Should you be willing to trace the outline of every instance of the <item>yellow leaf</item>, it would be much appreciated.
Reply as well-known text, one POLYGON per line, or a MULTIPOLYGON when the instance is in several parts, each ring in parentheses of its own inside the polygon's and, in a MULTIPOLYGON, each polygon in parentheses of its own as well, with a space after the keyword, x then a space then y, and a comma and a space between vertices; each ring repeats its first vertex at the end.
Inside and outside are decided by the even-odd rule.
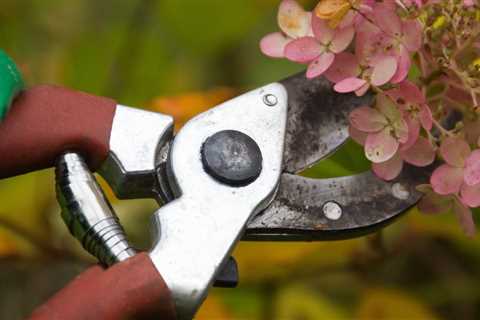
POLYGON ((323 296, 303 286, 293 286, 280 291, 276 303, 276 318, 281 319, 296 319, 313 320, 320 319, 337 320, 350 319, 339 306, 335 305, 323 296))
POLYGON ((343 18, 357 1, 349 0, 321 0, 318 4, 314 10, 315 13, 320 19, 329 20, 330 27, 335 28, 340 23, 343 18))
POLYGON ((416 298, 398 290, 379 288, 372 288, 367 290, 366 290, 357 310, 357 315, 354 319, 363 320, 369 320, 373 319, 377 320, 398 319, 409 319, 413 320, 417 319, 426 320, 438 319, 429 308, 419 302, 416 298))
POLYGON ((221 300, 218 296, 214 294, 210 294, 202 305, 195 317, 196 320, 219 319, 225 320, 234 319, 228 312, 225 306, 221 301, 221 300))
POLYGON ((180 95, 167 97, 159 97, 154 99, 151 103, 149 109, 173 116, 175 120, 175 129, 176 131, 192 117, 202 112, 231 98, 236 94, 236 90, 226 87, 218 87, 205 92, 191 92, 180 95))

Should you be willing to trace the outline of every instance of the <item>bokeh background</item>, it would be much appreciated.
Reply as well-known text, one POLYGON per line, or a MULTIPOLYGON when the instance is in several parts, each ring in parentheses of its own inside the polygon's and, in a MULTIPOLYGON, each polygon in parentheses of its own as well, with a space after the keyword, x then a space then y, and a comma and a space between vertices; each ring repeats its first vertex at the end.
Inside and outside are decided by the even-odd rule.
MULTIPOLYGON (((303 68, 284 61, 267 59, 259 53, 258 42, 262 35, 276 29, 277 0, 0 0, 0 46, 17 61, 28 84, 52 83, 114 98, 121 103, 172 114, 176 117, 178 127, 193 115, 251 88, 280 79, 303 68)), ((241 283, 237 289, 213 289, 198 315, 199 319, 480 319, 480 242, 478 237, 471 239, 462 234, 452 214, 425 216, 414 209, 396 223, 377 235, 347 241, 312 243, 291 243, 241 242, 233 254, 239 263, 241 283)), ((72 238, 61 221, 55 197, 53 170, 47 170, 0 181, 0 319, 21 319, 83 269, 95 262, 72 238)), ((149 247, 147 232, 150 214, 158 207, 152 200, 118 201, 103 183, 132 241, 140 247, 149 247)), ((368 167, 360 149, 351 142, 338 153, 305 174, 318 177, 342 176, 361 171, 368 167)), ((306 7, 312 8, 315 1, 303 1, 306 7)))

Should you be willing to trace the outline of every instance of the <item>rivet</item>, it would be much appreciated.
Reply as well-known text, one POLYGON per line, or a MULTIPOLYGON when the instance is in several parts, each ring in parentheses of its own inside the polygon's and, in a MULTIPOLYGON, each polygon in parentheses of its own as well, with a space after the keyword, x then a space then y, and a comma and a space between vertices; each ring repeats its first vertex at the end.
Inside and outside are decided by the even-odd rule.
POLYGON ((276 96, 272 94, 267 94, 263 96, 263 100, 266 105, 269 106, 275 106, 278 102, 278 100, 276 96))
POLYGON ((340 205, 337 203, 333 201, 329 201, 324 204, 322 208, 323 212, 328 219, 333 220, 337 220, 341 218, 343 211, 340 205))
POLYGON ((394 183, 392 187, 392 193, 394 197, 400 200, 406 200, 409 198, 410 194, 409 190, 405 186, 400 183, 396 182, 398 183, 394 183))

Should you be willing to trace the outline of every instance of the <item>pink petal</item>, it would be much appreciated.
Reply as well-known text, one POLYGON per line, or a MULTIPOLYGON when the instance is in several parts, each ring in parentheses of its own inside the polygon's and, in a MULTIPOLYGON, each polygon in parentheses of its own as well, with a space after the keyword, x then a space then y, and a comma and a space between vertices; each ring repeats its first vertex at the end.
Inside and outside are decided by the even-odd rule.
POLYGON ((351 92, 357 90, 367 83, 367 81, 358 78, 352 77, 353 78, 348 78, 343 80, 339 82, 334 86, 334 90, 337 92, 342 93, 346 93, 351 92))
POLYGON ((413 146, 417 140, 419 136, 420 132, 420 123, 416 120, 409 116, 407 116, 406 120, 408 127, 408 138, 406 142, 401 146, 401 150, 406 150, 413 146))
POLYGON ((382 31, 386 32, 389 36, 400 36, 402 32, 402 24, 399 16, 395 11, 395 7, 390 6, 387 4, 381 3, 374 6, 373 16, 376 23, 382 31))
POLYGON ((416 19, 411 19, 404 21, 402 26, 403 28, 403 38, 405 47, 411 52, 415 52, 419 50, 422 44, 422 39, 423 31, 421 23, 416 19))
POLYGON ((464 179, 466 184, 470 185, 468 186, 473 186, 480 183, 480 149, 477 149, 470 154, 465 161, 464 179))
POLYGON ((400 52, 397 56, 397 68, 396 72, 392 78, 391 78, 390 82, 394 84, 404 81, 407 77, 411 66, 411 62, 410 53, 402 46, 400 46, 400 52))
POLYGON ((353 26, 354 22, 357 15, 353 10, 350 10, 344 17, 338 26, 340 28, 344 28, 348 27, 353 26))
POLYGON ((433 173, 431 177, 430 182, 435 192, 442 195, 454 194, 458 193, 463 182, 463 169, 454 167, 444 164, 437 168, 433 173))
POLYGON ((360 97, 367 93, 368 89, 369 91, 370 85, 371 84, 367 83, 363 85, 363 86, 356 90, 355 91, 356 96, 360 97))
POLYGON ((420 89, 415 84, 408 80, 400 82, 397 87, 386 92, 394 101, 398 102, 398 100, 402 100, 411 104, 421 104, 425 103, 425 97, 420 89))
POLYGON ((365 22, 356 27, 355 48, 355 53, 358 57, 359 61, 364 63, 368 61, 372 57, 373 57, 379 48, 379 44, 381 41, 383 33, 375 26, 369 22, 365 22))
POLYGON ((461 191, 460 191, 462 202, 470 207, 479 207, 480 205, 480 184, 478 184, 474 186, 470 186, 464 183, 463 185, 462 183, 461 191))
POLYGON ((371 161, 375 163, 381 163, 386 161, 390 159, 394 156, 397 151, 399 147, 399 142, 391 134, 389 128, 386 128, 381 131, 377 133, 373 133, 369 134, 366 140, 365 145, 365 154, 367 158, 371 161))
POLYGON ((474 223, 471 210, 459 201, 457 200, 455 201, 454 202, 454 211, 457 216, 458 219, 463 230, 468 236, 472 237, 474 236, 476 232, 475 223, 474 223))
POLYGON ((335 54, 328 52, 326 52, 322 54, 309 65, 306 73, 306 77, 309 78, 313 78, 317 77, 321 75, 327 70, 328 70, 333 63, 335 58, 335 54))
POLYGON ((302 37, 307 35, 310 30, 311 26, 311 14, 303 9, 296 1, 292 0, 283 0, 280 5, 277 18, 278 24, 281 30, 287 35, 292 38, 297 38, 302 37))
POLYGON ((475 0, 463 0, 463 3, 465 7, 471 7, 475 5, 475 0))
POLYGON ((394 57, 388 56, 383 57, 374 62, 375 64, 371 78, 371 83, 376 86, 381 86, 385 84, 390 81, 395 74, 397 70, 397 61, 394 57))
POLYGON ((333 83, 337 83, 347 78, 359 76, 360 72, 360 67, 358 64, 356 56, 350 53, 346 52, 341 53, 336 55, 334 62, 330 68, 324 74, 327 79, 333 83))
POLYGON ((328 45, 332 40, 335 34, 335 29, 333 29, 328 26, 328 22, 319 18, 314 14, 312 17, 312 27, 313 33, 316 39, 321 43, 325 45, 328 45))
POLYGON ((353 39, 355 34, 355 30, 353 26, 345 28, 336 30, 334 37, 329 47, 331 51, 335 53, 339 53, 345 50, 349 46, 353 39))
POLYGON ((421 108, 419 114, 419 119, 422 126, 425 130, 429 131, 432 129, 433 123, 433 116, 431 110, 429 106, 425 104, 423 104, 419 107, 421 108))
POLYGON ((362 131, 361 131, 350 125, 349 128, 349 136, 356 142, 361 145, 364 145, 368 134, 362 131))
POLYGON ((286 58, 292 61, 302 63, 308 63, 312 61, 318 57, 323 51, 323 47, 312 37, 303 37, 298 39, 294 40, 286 45, 284 53, 286 58))
POLYGON ((379 177, 384 180, 389 181, 394 179, 401 173, 403 166, 403 161, 397 152, 392 158, 385 162, 379 163, 372 163, 372 171, 379 177))
POLYGON ((427 139, 422 137, 418 137, 417 141, 413 146, 406 150, 400 152, 403 159, 407 162, 411 164, 419 167, 423 167, 431 164, 435 159, 435 151, 432 145, 427 139))
POLYGON ((468 144, 464 139, 453 137, 447 137, 442 143, 440 147, 440 153, 443 158, 447 164, 451 166, 458 167, 464 167, 466 158, 470 155, 471 150, 468 144))
POLYGON ((363 106, 355 109, 349 115, 350 124, 357 129, 361 131, 369 133, 373 133, 377 132, 381 130, 388 124, 388 120, 379 112, 375 109, 367 106, 363 106))
POLYGON ((260 48, 262 52, 266 55, 270 57, 276 58, 280 58, 284 57, 284 50, 290 39, 286 38, 282 33, 278 32, 269 34, 262 38, 260 42, 260 48))

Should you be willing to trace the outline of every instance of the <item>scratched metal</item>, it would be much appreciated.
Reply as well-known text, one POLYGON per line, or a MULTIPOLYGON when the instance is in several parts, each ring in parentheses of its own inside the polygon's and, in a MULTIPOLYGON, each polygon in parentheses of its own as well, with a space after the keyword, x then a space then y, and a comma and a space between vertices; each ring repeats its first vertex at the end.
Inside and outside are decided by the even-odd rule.
POLYGON ((373 94, 368 94, 362 97, 358 97, 353 94, 341 94, 333 91, 331 83, 321 77, 314 79, 307 79, 304 72, 280 81, 286 88, 288 93, 288 105, 289 105, 284 157, 284 172, 297 173, 311 166, 337 150, 348 139, 348 115, 354 108, 365 105, 370 105, 373 100, 373 94))
POLYGON ((333 240, 350 238, 363 235, 377 230, 390 223, 408 209, 419 201, 422 194, 415 190, 415 186, 428 181, 428 173, 432 171, 431 167, 425 169, 406 167, 400 177, 390 182, 383 181, 370 172, 366 172, 358 175, 328 179, 312 179, 290 174, 283 174, 277 196, 271 205, 262 213, 258 215, 248 224, 244 240, 333 240), (340 217, 336 220, 328 219, 323 210, 323 205, 331 201, 338 203, 342 209, 340 217))

